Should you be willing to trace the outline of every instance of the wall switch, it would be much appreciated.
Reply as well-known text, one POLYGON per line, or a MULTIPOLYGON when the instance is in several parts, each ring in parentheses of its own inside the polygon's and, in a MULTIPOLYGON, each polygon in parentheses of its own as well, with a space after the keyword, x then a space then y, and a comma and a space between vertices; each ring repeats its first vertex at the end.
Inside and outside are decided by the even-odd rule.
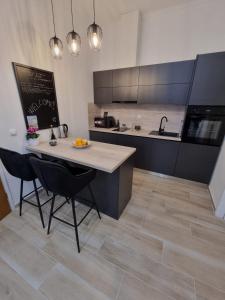
POLYGON ((12 129, 9 129, 10 136, 17 136, 17 130, 14 128, 10 128, 12 129))

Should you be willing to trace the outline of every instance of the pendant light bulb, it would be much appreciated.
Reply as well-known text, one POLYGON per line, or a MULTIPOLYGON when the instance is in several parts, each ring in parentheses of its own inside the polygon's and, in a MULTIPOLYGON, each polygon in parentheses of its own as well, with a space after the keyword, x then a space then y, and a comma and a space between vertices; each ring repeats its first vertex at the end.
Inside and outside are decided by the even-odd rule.
POLYGON ((70 54, 74 56, 78 56, 80 52, 81 46, 81 39, 78 33, 77 33, 73 31, 71 32, 69 32, 67 36, 67 41, 68 47, 70 54))
POLYGON ((101 48, 103 36, 102 30, 100 26, 95 23, 95 0, 93 0, 93 7, 94 19, 94 23, 89 26, 87 32, 88 39, 90 48, 96 51, 99 51, 101 48))
POLYGON ((78 56, 80 52, 81 46, 81 39, 79 34, 74 31, 74 25, 73 8, 73 0, 71 0, 71 10, 72 26, 73 30, 67 34, 67 43, 70 54, 74 56, 78 56))
POLYGON ((55 22, 54 15, 53 0, 51 0, 52 16, 54 32, 55 36, 50 39, 49 44, 52 56, 56 59, 60 59, 62 58, 63 50, 63 46, 62 41, 58 38, 56 37, 55 22))
POLYGON ((49 42, 49 44, 51 51, 52 56, 56 59, 60 59, 62 58, 63 50, 63 45, 60 39, 55 36, 56 37, 51 38, 49 42))

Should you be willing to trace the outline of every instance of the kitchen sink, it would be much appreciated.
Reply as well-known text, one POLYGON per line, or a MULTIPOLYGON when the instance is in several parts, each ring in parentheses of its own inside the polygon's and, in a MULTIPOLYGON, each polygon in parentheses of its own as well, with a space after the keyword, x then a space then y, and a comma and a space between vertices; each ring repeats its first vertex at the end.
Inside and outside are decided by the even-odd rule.
POLYGON ((179 133, 174 132, 170 132, 166 131, 160 133, 159 131, 152 131, 148 134, 153 135, 163 136, 172 137, 179 137, 179 133))
POLYGON ((124 127, 119 127, 121 128, 116 128, 111 131, 122 132, 124 132, 130 129, 126 127, 122 128, 124 127))

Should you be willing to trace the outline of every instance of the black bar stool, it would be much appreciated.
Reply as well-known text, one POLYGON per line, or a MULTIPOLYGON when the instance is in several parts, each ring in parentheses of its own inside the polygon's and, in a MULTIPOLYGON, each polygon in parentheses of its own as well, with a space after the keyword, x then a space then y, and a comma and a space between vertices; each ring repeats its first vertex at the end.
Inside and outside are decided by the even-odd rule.
POLYGON ((37 188, 36 181, 37 177, 30 163, 29 158, 32 157, 36 157, 36 155, 32 154, 22 154, 6 149, 0 148, 0 160, 1 158, 3 164, 6 169, 11 175, 20 179, 21 180, 20 189, 20 201, 19 208, 20 206, 19 213, 21 217, 22 211, 22 207, 23 201, 28 203, 36 207, 38 207, 41 220, 43 228, 45 228, 45 227, 42 210, 42 206, 46 204, 47 202, 51 200, 52 199, 49 199, 41 205, 38 193, 38 189, 42 187, 37 188), (23 185, 24 181, 31 181, 33 182, 34 190, 31 192, 25 195, 23 195, 23 185), (26 199, 24 199, 33 193, 34 192, 35 192, 36 200, 37 200, 37 204, 33 203, 26 199))
POLYGON ((93 192, 91 188, 90 183, 95 177, 96 171, 92 169, 87 170, 79 168, 68 168, 63 165, 59 163, 42 160, 31 156, 30 161, 41 183, 45 189, 53 193, 47 233, 49 234, 52 220, 54 218, 70 226, 74 227, 77 245, 78 252, 80 252, 80 248, 78 231, 78 227, 92 210, 95 207, 99 217, 101 220, 101 218, 95 198, 93 192), (85 199, 86 203, 90 203, 90 207, 87 213, 83 216, 81 220, 77 224, 75 205, 75 199, 78 193, 85 187, 88 187, 92 201, 85 199), (73 217, 73 224, 66 221, 55 216, 55 214, 64 204, 68 203, 68 199, 71 200, 73 217), (54 210, 55 199, 57 195, 59 195, 66 198, 66 201, 54 210))

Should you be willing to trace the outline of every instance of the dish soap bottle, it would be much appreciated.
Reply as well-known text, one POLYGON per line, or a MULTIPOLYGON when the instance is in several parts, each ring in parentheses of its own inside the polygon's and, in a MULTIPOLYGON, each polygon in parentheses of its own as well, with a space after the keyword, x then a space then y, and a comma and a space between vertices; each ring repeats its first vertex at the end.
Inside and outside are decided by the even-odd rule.
POLYGON ((54 135, 53 125, 51 125, 50 128, 51 128, 50 131, 50 139, 49 144, 52 146, 56 146, 57 144, 57 140, 55 134, 54 135))

